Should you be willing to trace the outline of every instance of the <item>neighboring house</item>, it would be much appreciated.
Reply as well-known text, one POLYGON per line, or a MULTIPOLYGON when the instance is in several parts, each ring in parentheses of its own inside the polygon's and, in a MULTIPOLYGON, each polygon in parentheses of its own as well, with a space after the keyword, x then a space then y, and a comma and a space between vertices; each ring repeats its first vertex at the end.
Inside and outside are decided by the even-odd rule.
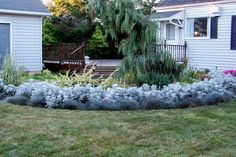
POLYGON ((217 67, 219 69, 236 69, 236 0, 163 0, 159 7, 156 8, 156 12, 154 18, 158 19, 159 23, 159 39, 165 40, 167 44, 174 45, 183 45, 186 41, 187 45, 187 57, 189 60, 189 67, 206 68, 213 69, 217 67))
POLYGON ((24 66, 27 71, 32 72, 38 72, 42 70, 42 17, 44 16, 51 15, 48 11, 44 6, 40 0, 0 0, 0 66, 2 69, 3 60, 7 53, 9 53, 17 64, 24 66))

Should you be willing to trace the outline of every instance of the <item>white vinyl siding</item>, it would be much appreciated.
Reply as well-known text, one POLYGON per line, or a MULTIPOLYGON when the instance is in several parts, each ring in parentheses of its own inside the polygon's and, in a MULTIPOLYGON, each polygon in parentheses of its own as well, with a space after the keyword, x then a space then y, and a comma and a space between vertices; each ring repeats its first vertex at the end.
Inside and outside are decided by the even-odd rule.
POLYGON ((18 65, 20 65, 24 66, 27 71, 33 72, 37 72, 42 70, 42 18, 39 16, 16 15, 14 15, 0 14, 0 22, 7 22, 11 23, 11 55, 18 65))
MULTIPOLYGON (((219 5, 220 9, 220 15, 218 19, 218 38, 216 39, 192 39, 186 38, 187 44, 188 44, 187 51, 187 56, 189 60, 189 64, 191 67, 204 68, 215 69, 216 67, 219 69, 236 69, 236 50, 231 50, 230 45, 231 47, 231 24, 232 16, 236 14, 236 3, 231 3, 227 4, 223 4, 219 5)), ((185 13, 186 19, 190 18, 209 17, 213 16, 209 8, 211 6, 207 6, 201 7, 200 6, 196 7, 186 8, 185 13)))

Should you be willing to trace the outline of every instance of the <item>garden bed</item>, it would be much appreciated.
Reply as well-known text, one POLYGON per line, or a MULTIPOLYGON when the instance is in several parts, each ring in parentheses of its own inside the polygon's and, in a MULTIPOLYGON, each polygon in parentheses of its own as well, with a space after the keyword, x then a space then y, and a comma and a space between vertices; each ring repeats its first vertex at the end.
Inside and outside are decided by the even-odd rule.
POLYGON ((18 87, 1 83, 0 88, 2 92, 1 97, 5 99, 10 103, 29 106, 59 109, 97 110, 140 110, 163 109, 171 109, 213 105, 230 100, 235 97, 236 91, 236 78, 231 76, 217 73, 211 74, 212 79, 205 79, 204 81, 196 82, 192 84, 183 84, 177 83, 166 86, 160 90, 155 86, 144 85, 141 87, 134 87, 124 88, 114 85, 110 88, 105 89, 99 86, 97 88, 90 85, 85 86, 77 85, 69 87, 60 87, 54 84, 46 82, 39 82, 31 81, 23 84, 18 87))

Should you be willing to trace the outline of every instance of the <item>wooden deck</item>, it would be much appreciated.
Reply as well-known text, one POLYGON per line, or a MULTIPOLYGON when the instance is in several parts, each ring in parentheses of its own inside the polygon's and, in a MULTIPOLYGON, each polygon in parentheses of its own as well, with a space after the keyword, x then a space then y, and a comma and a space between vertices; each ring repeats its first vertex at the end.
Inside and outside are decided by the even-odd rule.
MULTIPOLYGON (((45 66, 45 68, 55 72, 57 72, 61 70, 67 70, 79 72, 83 70, 85 67, 85 58, 84 60, 85 52, 85 43, 75 44, 68 44, 60 43, 62 44, 51 46, 53 45, 47 45, 43 47, 43 62, 45 66)), ((186 53, 187 45, 186 43, 183 45, 177 45, 157 44, 156 47, 156 51, 157 53, 163 51, 170 53, 172 57, 176 62, 181 63, 185 62, 186 60, 186 53)), ((98 66, 116 66, 116 64, 121 63, 121 60, 106 60, 100 59, 102 60, 96 60, 96 64, 101 64, 98 66)))
POLYGON ((43 62, 45 66, 45 68, 55 72, 61 70, 80 71, 85 68, 85 58, 84 60, 85 52, 85 43, 75 44, 68 44, 62 43, 58 45, 44 45, 43 48, 43 62))

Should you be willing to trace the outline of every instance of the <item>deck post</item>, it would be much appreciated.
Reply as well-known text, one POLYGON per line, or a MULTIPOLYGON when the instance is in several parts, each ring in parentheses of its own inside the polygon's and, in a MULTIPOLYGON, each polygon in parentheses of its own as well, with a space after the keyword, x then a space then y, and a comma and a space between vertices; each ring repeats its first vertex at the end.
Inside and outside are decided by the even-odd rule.
POLYGON ((185 60, 187 56, 186 52, 187 54, 187 41, 185 41, 184 46, 185 51, 184 49, 184 54, 185 60))

